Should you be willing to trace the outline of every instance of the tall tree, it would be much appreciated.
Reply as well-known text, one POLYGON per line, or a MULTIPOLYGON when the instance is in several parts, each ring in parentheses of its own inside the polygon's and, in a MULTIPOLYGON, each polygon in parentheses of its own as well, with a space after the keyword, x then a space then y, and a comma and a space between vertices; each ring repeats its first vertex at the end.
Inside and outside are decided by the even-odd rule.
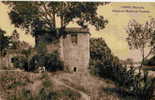
POLYGON ((98 16, 97 11, 98 6, 107 4, 108 3, 103 3, 85 2, 43 2, 40 1, 36 2, 5 2, 3 3, 8 4, 11 9, 9 15, 13 24, 17 27, 19 27, 25 29, 30 32, 35 36, 41 31, 43 30, 47 30, 56 29, 56 24, 60 24, 61 26, 61 28, 65 28, 71 21, 74 21, 79 25, 83 27, 87 27, 90 24, 96 27, 97 30, 104 28, 108 21, 103 18, 105 17, 101 16, 98 16), (56 21, 56 17, 60 19, 60 23, 59 23, 56 21))
POLYGON ((138 23, 136 20, 131 20, 128 24, 126 32, 128 33, 128 36, 127 41, 129 45, 130 49, 135 49, 140 50, 141 54, 142 54, 141 57, 142 55, 141 68, 142 66, 142 65, 145 59, 146 59, 154 52, 155 42, 153 38, 153 34, 155 34, 155 19, 152 18, 150 21, 147 21, 143 24, 138 23), (149 54, 145 54, 148 52, 145 51, 146 48, 150 48, 149 52, 148 53, 149 54))
POLYGON ((9 36, 5 36, 6 32, 4 30, 0 29, 0 55, 2 56, 7 52, 5 51, 9 48, 10 38, 9 36))

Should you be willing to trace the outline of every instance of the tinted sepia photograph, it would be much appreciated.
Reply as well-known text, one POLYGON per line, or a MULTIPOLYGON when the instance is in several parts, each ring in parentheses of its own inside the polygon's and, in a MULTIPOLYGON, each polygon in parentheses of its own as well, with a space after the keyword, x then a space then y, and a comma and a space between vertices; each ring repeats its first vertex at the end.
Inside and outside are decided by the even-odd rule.
POLYGON ((155 100, 155 2, 121 2, 73 1, 67 1, 0 1, 0 100, 155 100))

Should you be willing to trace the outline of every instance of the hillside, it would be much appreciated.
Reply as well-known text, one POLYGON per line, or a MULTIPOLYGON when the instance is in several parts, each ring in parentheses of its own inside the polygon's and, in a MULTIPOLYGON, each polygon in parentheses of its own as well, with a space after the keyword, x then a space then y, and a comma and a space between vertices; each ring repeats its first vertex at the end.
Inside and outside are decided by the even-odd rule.
POLYGON ((34 73, 18 71, 4 71, 0 73, 0 100, 134 100, 134 98, 130 97, 123 94, 126 94, 118 90, 115 85, 110 81, 105 79, 101 79, 94 76, 88 74, 74 73, 56 72, 58 73, 46 73, 48 72, 42 73, 34 73))

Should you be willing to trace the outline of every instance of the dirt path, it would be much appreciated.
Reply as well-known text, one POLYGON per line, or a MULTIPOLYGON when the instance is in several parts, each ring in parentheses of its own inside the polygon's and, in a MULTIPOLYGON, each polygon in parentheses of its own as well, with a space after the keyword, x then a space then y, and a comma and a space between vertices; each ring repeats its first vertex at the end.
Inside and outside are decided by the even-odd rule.
POLYGON ((85 93, 81 91, 70 86, 59 80, 54 78, 52 78, 50 79, 56 82, 56 83, 64 86, 68 88, 81 94, 82 98, 82 100, 90 100, 90 96, 89 96, 85 93))

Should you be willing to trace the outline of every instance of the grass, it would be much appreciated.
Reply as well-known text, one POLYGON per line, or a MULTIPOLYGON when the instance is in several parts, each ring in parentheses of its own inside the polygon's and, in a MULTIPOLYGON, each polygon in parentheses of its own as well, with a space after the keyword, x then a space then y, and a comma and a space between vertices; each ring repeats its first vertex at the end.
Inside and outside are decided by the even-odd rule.
POLYGON ((44 72, 46 73, 43 73, 41 77, 38 79, 42 80, 42 84, 44 88, 52 88, 52 83, 50 79, 49 81, 49 78, 48 73, 44 72))
POLYGON ((2 82, 3 81, 12 81, 17 79, 14 77, 2 77, 4 76, 0 77, 0 81, 2 82))
POLYGON ((44 79, 48 79, 49 77, 47 72, 44 72, 40 78, 39 77, 40 80, 44 79))
POLYGON ((46 88, 41 88, 38 93, 37 95, 32 95, 32 92, 30 90, 24 89, 23 88, 20 92, 19 91, 17 95, 9 96, 7 100, 61 100, 59 99, 64 100, 79 100, 81 96, 80 94, 70 90, 71 89, 66 89, 59 91, 52 91, 46 88))
POLYGON ((143 100, 137 96, 136 96, 131 93, 119 88, 103 88, 103 91, 108 94, 111 95, 115 95, 121 99, 119 100, 143 100))
POLYGON ((25 86, 26 84, 31 82, 28 77, 29 76, 25 76, 21 74, 19 75, 18 73, 12 72, 7 72, 5 73, 1 73, 0 76, 0 82, 2 86, 3 89, 7 90, 8 89, 12 89, 16 88, 20 86, 25 86))
POLYGON ((81 94, 71 90, 67 88, 62 90, 58 92, 57 91, 57 95, 56 100, 61 100, 59 99, 66 100, 80 100, 81 96, 81 94))
POLYGON ((47 88, 52 87, 52 82, 49 80, 44 80, 42 83, 43 87, 47 88))
POLYGON ((8 88, 8 89, 17 88, 17 87, 26 85, 26 83, 24 82, 19 81, 15 82, 9 85, 8 88))
POLYGON ((56 94, 56 93, 52 91, 45 88, 42 88, 39 92, 37 96, 36 96, 34 100, 55 100, 53 99, 56 94))
MULTIPOLYGON (((2 82, 2 88, 0 83, 0 91, 2 91, 2 94, 3 98, 8 98, 4 100, 80 100, 81 98, 81 94, 54 81, 54 79, 52 82, 52 77, 57 78, 56 74, 55 77, 51 75, 51 77, 49 73, 36 74, 30 75, 30 73, 20 72, 15 72, 17 73, 12 72, 8 72, 4 74, 0 73, 0 82, 2 82), (35 86, 33 85, 36 81, 38 83, 38 81, 40 81, 39 84, 34 88, 28 88, 26 87, 30 85, 35 86), (9 88, 3 89, 3 86, 10 86, 9 88), (33 81, 33 84, 28 81, 28 80, 33 81), (12 85, 9 84, 11 83, 12 85), (3 91, 6 90, 8 91, 3 91), (4 97, 3 95, 4 93, 4 97)), ((136 100, 131 96, 127 94, 128 95, 124 95, 118 91, 114 89, 104 89, 103 91, 103 88, 115 88, 115 87, 111 81, 107 80, 96 80, 95 79, 91 77, 88 82, 92 82, 92 83, 87 85, 79 84, 79 82, 74 78, 67 76, 69 74, 66 74, 66 77, 63 73, 62 76, 66 78, 58 77, 58 79, 67 85, 87 94, 88 95, 89 95, 91 99, 96 100, 102 99, 103 100, 136 100), (101 84, 101 88, 99 88, 100 86, 101 84), (101 81, 102 81, 104 82, 102 83, 101 81)), ((82 78, 78 78, 81 79, 82 81, 82 78)), ((61 74, 60 72, 59 75, 61 74)))
POLYGON ((74 87, 74 88, 83 92, 89 94, 89 93, 84 87, 74 84, 69 81, 65 79, 63 79, 63 82, 68 85, 74 87))
POLYGON ((14 77, 8 76, 10 77, 2 77, 4 76, 0 77, 0 81, 2 86, 4 87, 2 88, 11 89, 19 87, 17 86, 23 86, 27 84, 25 83, 27 82, 18 80, 14 77))

